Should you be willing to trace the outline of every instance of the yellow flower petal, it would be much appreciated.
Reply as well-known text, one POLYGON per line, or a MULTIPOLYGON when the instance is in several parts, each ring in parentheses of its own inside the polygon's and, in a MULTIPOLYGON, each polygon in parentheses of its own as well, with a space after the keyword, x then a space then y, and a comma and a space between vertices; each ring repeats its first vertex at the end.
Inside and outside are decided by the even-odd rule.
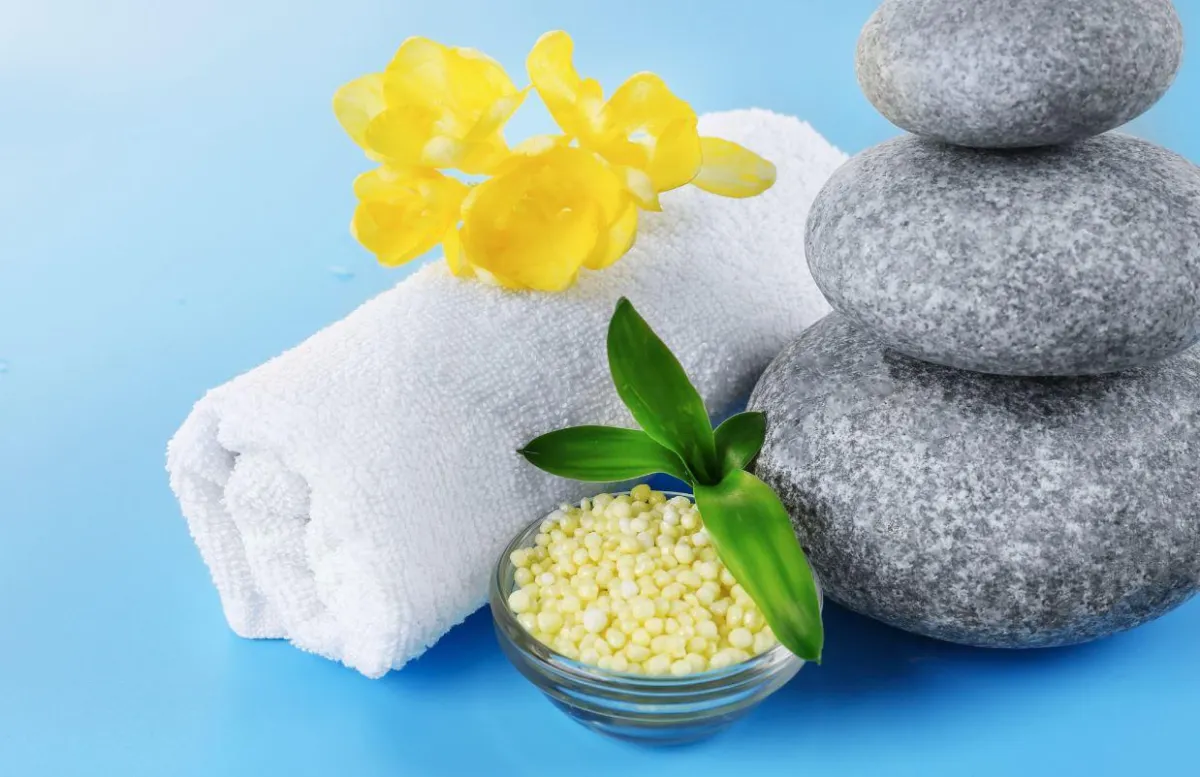
POLYGON ((573 41, 567 33, 562 31, 550 31, 541 36, 528 55, 526 64, 531 83, 537 91, 557 124, 568 136, 586 138, 592 135, 601 108, 603 97, 601 87, 594 79, 582 79, 573 65, 573 41))
POLYGON ((512 115, 522 104, 528 93, 530 87, 526 88, 512 94, 501 97, 494 101, 484 112, 466 137, 466 141, 483 141, 499 131, 512 115))
POLYGON ((699 173, 703 159, 702 147, 697 131, 697 122, 694 117, 678 119, 667 126, 656 140, 650 160, 648 172, 656 190, 660 192, 667 191, 686 185, 699 173))
POLYGON ((535 155, 514 155, 506 164, 505 172, 476 186, 463 204, 461 237, 467 262, 493 275, 502 285, 546 291, 559 291, 571 285, 585 262, 602 263, 624 248, 619 242, 628 239, 629 222, 624 210, 630 207, 618 177, 589 150, 558 145, 551 139, 548 149, 535 155), (605 245, 612 230, 614 246, 610 251, 605 245))
POLYGON ((461 241, 459 230, 456 226, 449 229, 442 241, 445 258, 450 271, 457 277, 464 278, 474 277, 474 270, 466 260, 461 249, 461 241))
POLYGON ((512 148, 512 155, 529 156, 535 156, 549 151, 555 148, 570 146, 571 138, 564 135, 536 135, 528 138, 512 148))
POLYGON ((509 153, 501 133, 502 126, 523 101, 528 90, 518 91, 499 64, 474 49, 448 47, 425 38, 413 37, 403 43, 381 77, 382 93, 387 107, 369 121, 363 134, 366 147, 393 166, 423 166, 437 168, 456 168, 472 174, 489 174, 509 153))
POLYGON ((619 128, 628 134, 641 130, 651 136, 657 135, 677 120, 695 118, 696 114, 688 103, 674 95, 658 75, 642 71, 630 77, 616 90, 604 107, 603 118, 606 127, 619 128))
POLYGON ((355 191, 360 200, 351 225, 352 232, 362 245, 375 254, 380 263, 391 266, 403 264, 425 253, 439 243, 458 219, 462 201, 469 190, 465 184, 430 170, 395 170, 384 167, 361 175, 355 180, 355 191))
POLYGON ((426 158, 426 149, 434 134, 434 129, 437 118, 432 111, 413 105, 388 108, 376 116, 367 126, 365 132, 365 145, 367 149, 377 154, 396 167, 430 166, 426 158))
POLYGON ((412 37, 403 43, 384 72, 384 93, 389 106, 413 105, 437 110, 464 135, 479 119, 499 99, 516 95, 518 90, 498 63, 475 49, 451 47, 420 37, 412 37))
POLYGON ((634 167, 622 166, 617 166, 613 169, 623 178, 626 189, 640 208, 645 210, 658 212, 662 210, 654 183, 648 174, 634 167))
POLYGON ((368 124, 385 109, 382 73, 373 73, 350 82, 338 89, 333 98, 333 108, 336 118, 347 133, 358 145, 366 147, 365 137, 368 124))
POLYGON ((597 246, 593 253, 584 263, 587 268, 593 270, 601 270, 613 264, 630 250, 636 238, 638 218, 637 209, 632 201, 623 210, 614 223, 609 226, 603 240, 597 246))
POLYGON ((702 156, 697 129, 697 116, 689 104, 675 96, 658 76, 651 73, 640 73, 633 76, 618 88, 604 107, 601 118, 603 134, 597 150, 614 164, 636 167, 649 175, 657 192, 662 192, 684 185, 694 177, 701 164, 702 156))
POLYGON ((751 151, 733 142, 718 138, 706 137, 701 139, 703 162, 699 172, 691 183, 702 189, 722 196, 740 198, 756 196, 775 184, 777 172, 774 164, 751 151))
POLYGON ((362 245, 375 254, 380 263, 387 266, 398 266, 418 257, 437 245, 442 236, 433 225, 426 221, 406 219, 402 211, 389 203, 377 201, 364 201, 356 208, 351 225, 352 234, 362 245))
POLYGON ((459 154, 453 164, 448 165, 469 174, 480 175, 489 175, 494 174, 507 158, 511 155, 511 151, 501 136, 496 134, 481 142, 474 142, 464 143, 459 146, 459 154))

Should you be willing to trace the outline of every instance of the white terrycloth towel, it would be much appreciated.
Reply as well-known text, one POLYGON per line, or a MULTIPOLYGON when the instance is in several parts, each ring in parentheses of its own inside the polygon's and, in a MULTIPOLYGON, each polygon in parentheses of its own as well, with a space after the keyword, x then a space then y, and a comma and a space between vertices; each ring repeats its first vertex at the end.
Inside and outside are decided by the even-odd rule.
POLYGON ((568 292, 557 294, 513 292, 451 276, 442 261, 428 266, 281 356, 211 391, 199 402, 169 445, 167 470, 193 537, 211 572, 231 628, 244 637, 281 638, 375 678, 415 657, 484 602, 488 580, 499 553, 522 525, 597 488, 544 475, 514 453, 535 435, 577 424, 633 425, 610 383, 605 356, 605 331, 617 298, 627 295, 680 359, 714 413, 723 411, 747 393, 766 364, 787 342, 829 310, 809 274, 803 252, 805 220, 817 191, 846 157, 804 122, 757 109, 703 116, 701 133, 737 141, 776 163, 779 182, 762 197, 730 201, 690 187, 665 195, 663 214, 643 213, 636 247, 612 268, 585 276, 568 292))

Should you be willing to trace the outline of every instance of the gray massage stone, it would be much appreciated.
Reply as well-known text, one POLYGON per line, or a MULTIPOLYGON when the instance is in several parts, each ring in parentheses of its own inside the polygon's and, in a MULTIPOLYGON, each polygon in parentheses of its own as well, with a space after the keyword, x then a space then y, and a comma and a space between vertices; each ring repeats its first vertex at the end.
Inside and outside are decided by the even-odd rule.
POLYGON ((776 358, 756 387, 749 405, 768 414, 767 440, 756 464, 757 474, 778 491, 827 593, 837 602, 868 616, 923 635, 977 646, 1040 647, 1082 642, 1128 629, 1166 613, 1196 592, 1200 577, 1200 494, 1195 473, 1200 456, 1200 348, 1153 366, 1108 376, 1071 378, 1015 378, 984 375, 926 364, 888 351, 835 312, 805 332, 776 358))
POLYGON ((955 144, 976 147, 1027 147, 1062 143, 1094 136, 1127 122, 1150 108, 1169 88, 1181 63, 1183 44, 1182 27, 1170 0, 885 0, 860 34, 857 56, 857 76, 867 97, 884 116, 903 129, 955 144))
POLYGON ((1149 364, 1184 350, 1200 339, 1200 169, 1176 154, 1131 136, 1113 133, 1066 146, 1010 151, 965 149, 906 135, 855 156, 832 176, 810 209, 805 248, 813 277, 832 306, 903 354, 949 366, 1010 376, 1098 374, 1149 364))

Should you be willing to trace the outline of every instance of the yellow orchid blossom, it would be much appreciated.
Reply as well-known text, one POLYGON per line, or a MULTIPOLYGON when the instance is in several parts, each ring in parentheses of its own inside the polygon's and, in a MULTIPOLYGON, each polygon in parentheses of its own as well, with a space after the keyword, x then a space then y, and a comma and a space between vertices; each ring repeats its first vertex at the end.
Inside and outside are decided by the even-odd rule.
POLYGON ((334 96, 334 112, 345 130, 372 158, 394 167, 452 168, 473 174, 488 174, 510 153, 501 133, 504 124, 523 101, 528 89, 518 90, 498 63, 474 49, 446 46, 418 36, 405 40, 384 72, 371 74, 346 84, 334 96))
POLYGON ((472 49, 449 47, 417 36, 404 42, 387 68, 344 85, 334 96, 334 112, 349 136, 382 166, 357 178, 354 187, 359 203, 350 226, 354 236, 386 266, 407 263, 441 243, 451 272, 461 277, 479 277, 512 288, 558 292, 573 284, 581 269, 602 270, 628 252, 636 236, 639 209, 660 210, 659 194, 689 183, 727 197, 750 197, 772 186, 776 173, 773 164, 731 141, 699 136, 697 114, 653 73, 640 73, 627 80, 606 100, 598 82, 580 77, 572 63, 573 43, 565 32, 550 32, 537 41, 526 63, 533 84, 565 134, 533 137, 510 150, 501 129, 532 87, 518 90, 497 62, 472 49), (474 187, 441 173, 446 168, 490 177, 474 187))
POLYGON ((462 262, 483 270, 505 287, 559 292, 573 284, 581 268, 599 270, 612 264, 629 250, 636 236, 637 212, 618 176, 589 150, 566 146, 560 138, 537 138, 517 149, 496 175, 473 188, 463 205, 461 240, 462 262))
POLYGON ((673 94, 659 77, 650 73, 638 73, 626 81, 605 102, 601 86, 593 79, 580 77, 573 63, 573 41, 566 32, 553 30, 540 37, 526 60, 530 80, 559 126, 583 147, 595 151, 611 164, 638 205, 645 209, 660 210, 658 194, 691 183, 709 192, 730 197, 751 197, 769 188, 775 181, 774 165, 731 141, 699 137, 696 115, 690 105, 673 94))
MULTIPOLYGON (((470 189, 466 184, 433 170, 408 168, 400 170, 382 167, 361 175, 355 180, 354 187, 359 203, 352 220, 351 230, 358 241, 375 255, 381 264, 394 267, 411 261, 446 240, 451 246, 457 242, 457 226, 463 201, 470 189)), ((451 268, 459 274, 466 274, 465 268, 452 263, 451 268)))

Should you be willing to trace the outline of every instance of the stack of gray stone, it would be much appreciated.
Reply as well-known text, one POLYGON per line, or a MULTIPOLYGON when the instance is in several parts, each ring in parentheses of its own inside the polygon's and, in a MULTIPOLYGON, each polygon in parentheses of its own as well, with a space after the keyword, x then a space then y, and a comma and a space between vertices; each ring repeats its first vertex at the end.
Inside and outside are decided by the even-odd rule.
POLYGON ((760 381, 750 406, 768 412, 768 437, 756 469, 782 495, 829 597, 857 611, 918 633, 968 644, 1011 647, 1052 646, 1096 638, 1149 621, 1185 600, 1200 587, 1200 348, 1190 349, 1200 338, 1200 173, 1189 161, 1149 142, 1109 131, 1143 113, 1165 93, 1180 66, 1182 29, 1170 0, 886 0, 861 33, 857 61, 859 80, 871 102, 890 120, 912 133, 857 155, 832 177, 810 212, 806 250, 813 275, 835 310, 781 353, 760 381))

